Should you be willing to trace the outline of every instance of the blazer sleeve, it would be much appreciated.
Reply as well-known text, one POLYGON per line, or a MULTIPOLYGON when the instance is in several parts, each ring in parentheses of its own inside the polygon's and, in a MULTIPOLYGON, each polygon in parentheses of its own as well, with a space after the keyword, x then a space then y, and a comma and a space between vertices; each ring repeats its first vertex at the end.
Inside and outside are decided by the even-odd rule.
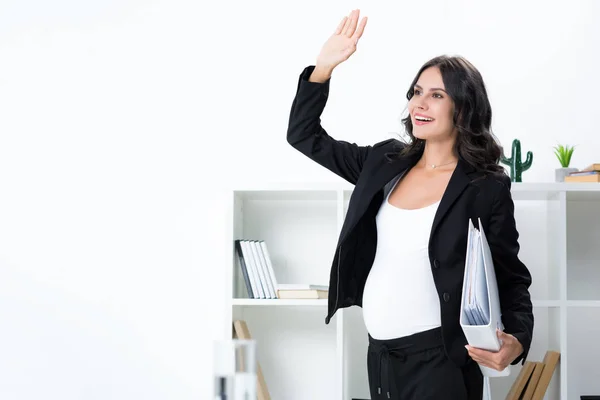
POLYGON ((321 115, 326 104, 329 92, 330 79, 323 83, 309 82, 309 77, 316 66, 312 65, 305 68, 299 76, 297 90, 291 109, 287 133, 287 140, 290 145, 314 161, 328 169, 352 184, 356 184, 363 166, 373 147, 371 145, 363 146, 332 138, 321 125, 321 115))
POLYGON ((488 226, 490 232, 486 234, 494 262, 499 294, 502 317, 505 332, 515 336, 523 346, 523 353, 510 364, 524 363, 530 347, 533 333, 534 320, 529 290, 532 280, 529 270, 520 259, 518 255, 520 247, 518 240, 519 236, 514 216, 514 203, 510 192, 511 182, 508 176, 502 174, 500 188, 493 201, 491 217, 488 226))

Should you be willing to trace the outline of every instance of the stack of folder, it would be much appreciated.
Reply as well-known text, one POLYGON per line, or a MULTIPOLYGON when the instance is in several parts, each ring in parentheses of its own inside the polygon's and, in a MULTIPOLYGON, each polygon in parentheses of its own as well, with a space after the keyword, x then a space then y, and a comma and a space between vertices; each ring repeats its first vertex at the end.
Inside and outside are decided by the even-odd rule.
MULTIPOLYGON (((491 351, 499 351, 502 345, 495 331, 504 329, 501 319, 500 302, 492 256, 480 218, 478 224, 480 229, 475 228, 473 222, 469 219, 466 259, 461 300, 460 323, 462 329, 469 344, 474 347, 491 351)), ((479 365, 483 375, 489 377, 510 376, 510 365, 501 371, 479 365)))

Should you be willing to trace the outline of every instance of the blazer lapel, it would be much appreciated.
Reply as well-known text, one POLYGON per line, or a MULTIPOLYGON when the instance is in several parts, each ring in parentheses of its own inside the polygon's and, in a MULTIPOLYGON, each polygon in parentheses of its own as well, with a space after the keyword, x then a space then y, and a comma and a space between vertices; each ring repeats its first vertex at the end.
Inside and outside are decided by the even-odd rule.
POLYGON ((469 184, 471 180, 468 174, 473 168, 463 160, 459 158, 457 165, 451 176, 445 191, 442 197, 433 221, 431 232, 431 237, 438 226, 453 204, 469 184))
POLYGON ((394 187, 398 181, 407 171, 406 167, 404 170, 403 170, 399 173, 385 185, 383 191, 383 195, 384 199, 385 199, 394 187))
POLYGON ((419 154, 414 154, 414 155, 395 160, 382 166, 381 171, 372 177, 373 183, 371 186, 369 200, 369 204, 373 196, 383 188, 384 198, 391 191, 395 184, 418 160, 420 156, 419 154))
POLYGON ((383 163, 377 171, 373 172, 359 199, 355 213, 351 221, 348 221, 349 226, 344 231, 339 243, 343 241, 356 224, 362 217, 368 208, 376 194, 382 190, 386 196, 392 188, 395 182, 410 168, 415 164, 419 157, 419 154, 416 154, 411 157, 406 157, 395 159, 393 161, 383 163))

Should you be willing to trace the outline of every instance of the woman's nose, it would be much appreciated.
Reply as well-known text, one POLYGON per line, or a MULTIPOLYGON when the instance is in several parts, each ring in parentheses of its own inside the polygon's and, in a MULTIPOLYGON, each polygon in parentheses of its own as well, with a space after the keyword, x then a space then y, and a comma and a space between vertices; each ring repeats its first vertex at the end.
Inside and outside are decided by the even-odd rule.
POLYGON ((415 103, 415 107, 418 109, 424 110, 427 109, 427 105, 426 102, 421 99, 417 99, 415 103))

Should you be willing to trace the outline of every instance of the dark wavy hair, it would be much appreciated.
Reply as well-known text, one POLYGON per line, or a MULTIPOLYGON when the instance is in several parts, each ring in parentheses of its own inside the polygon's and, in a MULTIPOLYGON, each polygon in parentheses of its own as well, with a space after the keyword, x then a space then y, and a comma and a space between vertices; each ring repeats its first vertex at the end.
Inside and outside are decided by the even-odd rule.
MULTIPOLYGON (((478 170, 493 173, 505 173, 504 169, 499 163, 503 150, 491 130, 492 111, 483 79, 478 70, 468 61, 462 57, 442 55, 434 58, 425 63, 420 69, 409 87, 406 97, 410 101, 414 94, 414 87, 423 71, 431 67, 439 68, 445 87, 446 91, 454 103, 453 123, 457 129, 457 137, 454 148, 455 153, 466 162, 478 170)), ((410 115, 402 119, 402 123, 410 139, 402 149, 389 158, 415 155, 423 152, 425 140, 416 138, 413 134, 413 127, 410 115)))

